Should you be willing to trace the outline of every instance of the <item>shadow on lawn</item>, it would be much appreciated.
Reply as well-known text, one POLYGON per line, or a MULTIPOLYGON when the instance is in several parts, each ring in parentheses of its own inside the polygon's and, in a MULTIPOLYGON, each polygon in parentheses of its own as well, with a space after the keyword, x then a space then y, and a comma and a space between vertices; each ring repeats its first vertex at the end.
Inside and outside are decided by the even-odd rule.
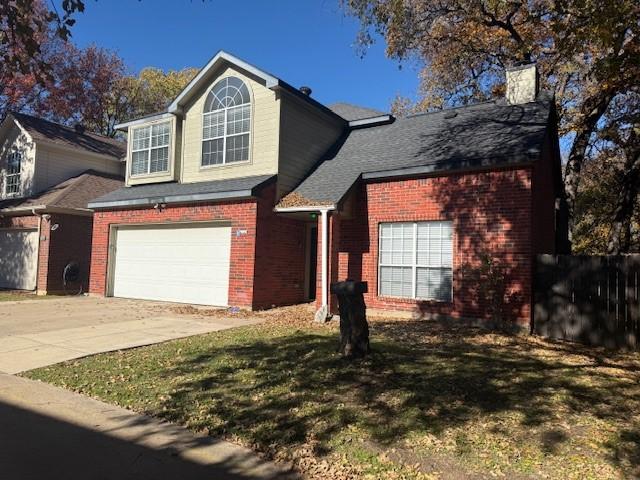
POLYGON ((466 328, 442 330, 435 322, 388 322, 372 323, 372 356, 351 364, 334 353, 337 340, 320 331, 305 330, 214 348, 208 354, 188 358, 167 376, 192 379, 176 385, 175 392, 163 405, 165 417, 210 430, 212 434, 241 432, 265 451, 273 444, 287 448, 311 440, 318 454, 326 453, 338 434, 352 424, 367 432, 375 442, 387 447, 413 433, 429 433, 437 435, 447 428, 465 425, 484 413, 516 412, 521 418, 517 435, 528 435, 533 426, 539 433, 533 439, 542 451, 553 454, 569 437, 557 425, 573 414, 598 418, 621 423, 619 439, 609 445, 610 460, 636 471, 640 463, 639 431, 637 416, 639 405, 638 373, 619 369, 617 376, 597 368, 607 361, 604 354, 592 354, 596 350, 551 343, 534 345, 515 337, 499 336, 500 342, 490 341, 487 332, 466 328), (199 418, 192 418, 193 404, 207 406, 199 418), (582 354, 565 361, 568 352, 582 354), (543 349, 543 353, 533 354, 532 348, 543 349), (210 368, 218 360, 218 367, 210 368))

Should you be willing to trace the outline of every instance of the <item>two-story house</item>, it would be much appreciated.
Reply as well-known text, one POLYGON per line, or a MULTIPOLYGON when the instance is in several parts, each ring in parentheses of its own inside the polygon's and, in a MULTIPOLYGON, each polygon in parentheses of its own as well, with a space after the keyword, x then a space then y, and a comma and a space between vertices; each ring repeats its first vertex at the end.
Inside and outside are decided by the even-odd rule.
POLYGON ((11 289, 36 290, 39 294, 54 293, 77 293, 88 289, 92 227, 92 213, 87 207, 88 201, 122 187, 125 150, 125 143, 87 132, 80 126, 71 128, 25 114, 9 113, 0 126, 0 288, 11 289))
POLYGON ((95 210, 90 290, 93 294, 257 309, 316 300, 321 315, 334 308, 328 287, 331 281, 348 278, 368 282, 368 307, 477 318, 490 315, 489 305, 481 290, 485 258, 496 258, 505 269, 501 292, 513 318, 526 322, 530 314, 532 254, 557 251, 556 200, 562 194, 554 102, 551 96, 538 93, 534 65, 509 71, 508 98, 467 107, 394 119, 392 115, 347 104, 324 106, 312 98, 309 87, 295 88, 280 79, 223 51, 208 63, 164 112, 117 126, 129 135, 125 187, 89 203, 95 210))

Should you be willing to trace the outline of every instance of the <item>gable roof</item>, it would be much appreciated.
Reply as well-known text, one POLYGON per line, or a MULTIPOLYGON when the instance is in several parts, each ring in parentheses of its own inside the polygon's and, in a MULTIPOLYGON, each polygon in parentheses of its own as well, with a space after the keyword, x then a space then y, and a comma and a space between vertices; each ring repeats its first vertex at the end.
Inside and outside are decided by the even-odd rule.
POLYGON ((82 151, 111 157, 115 160, 120 161, 126 154, 126 144, 115 139, 100 135, 88 132, 79 133, 73 128, 69 127, 23 113, 12 112, 8 115, 16 121, 30 134, 34 141, 45 141, 65 147, 70 147, 82 151))
POLYGON ((385 112, 344 102, 339 102, 328 105, 328 108, 343 118, 348 121, 353 121, 376 117, 387 115, 385 112))
MULTIPOLYGON (((541 152, 554 100, 552 95, 544 93, 534 102, 518 105, 511 105, 502 100, 428 113, 418 114, 396 120, 392 123, 349 131, 326 155, 316 168, 293 192, 298 204, 301 197, 308 200, 310 205, 338 204, 357 180, 434 173, 472 168, 494 167, 529 162, 538 158, 541 152)), ((280 205, 287 206, 287 196, 280 205)))
POLYGON ((36 208, 41 209, 54 208, 87 210, 87 204, 95 198, 121 188, 124 184, 123 178, 91 170, 87 170, 79 175, 71 178, 40 193, 27 198, 19 198, 0 201, 0 212, 7 212, 27 210, 36 208))
POLYGON ((264 82, 266 87, 275 91, 281 90, 285 91, 314 108, 336 119, 344 122, 344 119, 309 95, 304 94, 298 89, 267 72, 227 52, 220 50, 199 72, 187 85, 164 111, 118 124, 114 127, 118 130, 124 130, 132 126, 152 120, 182 114, 183 107, 203 88, 209 85, 213 73, 224 65, 230 65, 264 82))
POLYGON ((121 188, 96 199, 89 203, 89 208, 111 208, 116 207, 152 205, 158 203, 175 203, 247 198, 253 196, 257 189, 276 177, 273 175, 255 176, 205 182, 189 183, 181 183, 173 182, 149 184, 121 188))

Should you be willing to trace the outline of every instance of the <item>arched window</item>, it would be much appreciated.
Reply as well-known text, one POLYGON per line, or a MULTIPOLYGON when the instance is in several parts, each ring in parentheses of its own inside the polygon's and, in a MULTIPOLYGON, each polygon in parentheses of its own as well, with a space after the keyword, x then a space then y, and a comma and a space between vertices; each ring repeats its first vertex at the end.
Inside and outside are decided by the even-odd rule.
POLYGON ((234 77, 228 77, 215 84, 209 93, 204 106, 203 119, 202 166, 218 165, 249 160, 250 120, 251 111, 249 90, 241 79, 234 77))

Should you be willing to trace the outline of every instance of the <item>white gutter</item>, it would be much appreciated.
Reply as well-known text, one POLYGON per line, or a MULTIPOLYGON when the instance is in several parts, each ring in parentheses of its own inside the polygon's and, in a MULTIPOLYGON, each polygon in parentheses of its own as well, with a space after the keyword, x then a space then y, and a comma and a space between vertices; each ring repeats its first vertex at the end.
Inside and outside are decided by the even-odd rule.
POLYGON ((322 271, 321 275, 322 283, 322 307, 328 309, 328 237, 329 239, 328 230, 328 209, 322 209, 321 212, 322 236, 322 244, 321 261, 322 265, 321 267, 322 271))
POLYGON ((335 205, 325 205, 323 206, 312 206, 290 207, 275 207, 274 211, 278 213, 285 213, 306 212, 320 212, 324 209, 329 210, 335 210, 335 205))
POLYGON ((329 284, 328 271, 329 242, 328 223, 329 212, 336 210, 335 205, 327 205, 325 206, 312 206, 290 207, 276 207, 274 210, 278 213, 311 212, 320 212, 321 216, 322 241, 321 262, 321 297, 322 303, 321 308, 328 312, 328 288, 329 284))

